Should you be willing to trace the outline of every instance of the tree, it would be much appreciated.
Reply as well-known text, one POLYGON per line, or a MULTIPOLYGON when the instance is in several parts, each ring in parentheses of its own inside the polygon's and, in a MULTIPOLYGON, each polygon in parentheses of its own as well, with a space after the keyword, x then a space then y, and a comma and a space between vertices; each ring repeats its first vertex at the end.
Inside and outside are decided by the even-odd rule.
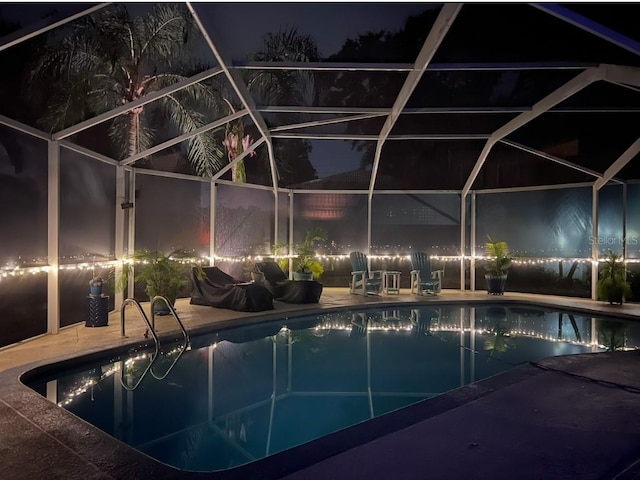
MULTIPOLYGON (((318 87, 314 73, 307 70, 249 70, 245 78, 247 85, 257 103, 272 105, 282 105, 305 106, 317 104, 318 99, 318 87)), ((262 62, 318 62, 320 58, 315 41, 308 35, 299 34, 296 29, 290 28, 273 33, 269 33, 264 36, 261 50, 250 55, 250 60, 262 62)), ((317 178, 317 173, 309 161, 309 154, 313 147, 308 140, 288 139, 273 144, 281 183, 285 185, 317 178)), ((298 113, 279 113, 272 116, 273 122, 279 125, 294 124, 310 120, 309 115, 298 113)))
MULTIPOLYGON (((187 9, 182 5, 156 4, 146 16, 133 17, 124 4, 103 9, 72 24, 67 35, 58 42, 50 42, 39 56, 32 70, 32 79, 48 81, 50 94, 48 113, 41 118, 41 125, 51 131, 58 131, 88 118, 136 100, 186 78, 197 71, 197 62, 188 54, 194 43, 195 25, 187 9)), ((118 158, 126 158, 149 148, 159 132, 153 127, 165 124, 181 134, 192 131, 205 124, 206 112, 220 112, 222 105, 215 89, 203 82, 187 87, 149 104, 137 107, 111 121, 107 132, 118 158), (164 122, 152 123, 158 114, 164 122)), ((197 174, 205 176, 214 175, 223 165, 224 152, 221 144, 215 141, 210 131, 188 139, 188 159, 197 174)))
MULTIPOLYGON (((50 131, 58 131, 116 107, 127 104, 184 79, 204 69, 190 53, 197 51, 195 39, 197 28, 188 10, 182 5, 156 4, 145 16, 132 16, 125 4, 105 8, 74 23, 62 32, 66 35, 58 41, 49 41, 32 68, 32 84, 37 81, 46 82, 49 93, 47 113, 40 118, 40 125, 50 131)), ((146 105, 139 106, 109 121, 107 133, 116 158, 124 159, 147 149, 172 134, 191 132, 207 123, 207 118, 233 114, 241 108, 222 75, 182 89, 146 105)), ((202 176, 213 176, 228 162, 232 162, 248 148, 252 141, 251 127, 245 124, 244 117, 226 123, 221 136, 212 130, 188 139, 187 158, 194 172, 202 176)), ((248 72, 248 87, 260 96, 296 104, 301 95, 313 95, 314 89, 298 72, 248 72)), ((252 57, 263 61, 286 59, 314 61, 318 59, 317 49, 311 38, 299 35, 294 30, 266 35, 263 49, 252 57)), ((231 168, 233 181, 245 182, 247 178, 244 161, 240 160, 231 168)), ((138 165, 144 165, 144 158, 138 165)))

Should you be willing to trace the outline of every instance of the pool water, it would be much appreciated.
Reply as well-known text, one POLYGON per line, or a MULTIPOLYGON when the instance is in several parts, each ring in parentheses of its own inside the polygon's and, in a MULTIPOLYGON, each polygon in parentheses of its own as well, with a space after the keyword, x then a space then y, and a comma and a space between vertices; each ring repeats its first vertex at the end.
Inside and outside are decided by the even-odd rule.
POLYGON ((640 335, 640 324, 507 303, 503 306, 486 305, 399 307, 393 309, 340 311, 226 330, 191 339, 191 350, 179 342, 163 345, 157 358, 151 349, 29 379, 29 386, 102 430, 150 456, 182 470, 213 471, 233 468, 468 384, 545 357, 638 347, 640 335))

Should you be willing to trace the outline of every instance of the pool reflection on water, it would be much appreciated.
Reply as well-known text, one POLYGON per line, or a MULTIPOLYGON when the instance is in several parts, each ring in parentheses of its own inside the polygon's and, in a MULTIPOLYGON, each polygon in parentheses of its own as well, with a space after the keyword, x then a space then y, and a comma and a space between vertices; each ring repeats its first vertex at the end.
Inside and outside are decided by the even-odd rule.
POLYGON ((165 463, 184 470, 213 471, 232 468, 312 440, 363 421, 505 371, 523 363, 538 361, 544 357, 638 347, 640 324, 594 317, 579 313, 561 312, 519 304, 454 306, 448 305, 340 311, 225 330, 192 339, 190 344, 164 342, 157 357, 153 349, 31 379, 29 386, 107 433, 165 463))

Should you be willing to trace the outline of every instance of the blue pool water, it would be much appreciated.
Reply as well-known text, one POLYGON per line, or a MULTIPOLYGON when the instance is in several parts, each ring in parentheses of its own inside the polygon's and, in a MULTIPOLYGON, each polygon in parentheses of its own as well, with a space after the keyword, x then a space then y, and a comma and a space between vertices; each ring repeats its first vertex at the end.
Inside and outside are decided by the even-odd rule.
POLYGON ((152 349, 30 378, 29 386, 112 436, 165 463, 184 470, 213 471, 233 468, 499 373, 526 362, 535 362, 545 357, 637 347, 640 343, 640 324, 514 304, 486 305, 401 307, 384 310, 341 311, 219 331, 191 340, 191 350, 179 343, 163 345, 159 356, 154 358, 152 349))

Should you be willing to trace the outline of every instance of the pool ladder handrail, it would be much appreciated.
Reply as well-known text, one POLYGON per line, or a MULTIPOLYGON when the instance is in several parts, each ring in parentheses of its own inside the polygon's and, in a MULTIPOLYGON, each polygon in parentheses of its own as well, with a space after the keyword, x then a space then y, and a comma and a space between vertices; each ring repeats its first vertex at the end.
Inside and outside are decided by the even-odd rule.
POLYGON ((166 297, 158 295, 152 298, 150 303, 151 321, 147 317, 140 303, 133 298, 128 298, 123 301, 121 308, 121 335, 125 337, 125 307, 129 304, 134 304, 137 308, 147 326, 148 331, 151 332, 155 345, 155 350, 151 361, 136 383, 130 388, 123 380, 124 371, 121 371, 120 380, 123 387, 128 390, 135 390, 147 373, 151 372, 152 376, 159 380, 165 379, 185 351, 190 349, 190 341, 188 333, 173 306, 166 297), (160 342, 155 329, 155 313, 154 306, 157 300, 164 301, 170 312, 176 320, 184 337, 184 341, 182 349, 170 366, 163 375, 158 375, 154 372, 152 367, 160 355, 160 342))
POLYGON ((155 315, 154 306, 157 300, 162 300, 166 304, 170 312, 177 322, 181 330, 185 340, 186 345, 188 346, 190 341, 188 333, 171 302, 165 297, 160 295, 157 295, 152 298, 150 303, 151 317, 151 327, 153 331, 155 328, 155 315))
POLYGON ((157 355, 159 348, 159 340, 153 326, 150 322, 143 309, 141 305, 138 301, 133 298, 127 298, 122 302, 121 309, 121 336, 125 337, 125 307, 130 304, 135 305, 142 318, 147 326, 147 328, 151 333, 155 343, 156 353, 157 355))
POLYGON ((184 341, 182 349, 170 366, 163 375, 157 375, 151 365, 150 372, 153 377, 158 380, 162 380, 167 377, 182 355, 185 351, 190 349, 190 341, 188 333, 171 302, 164 296, 157 295, 151 299, 151 325, 155 330, 155 311, 154 306, 157 300, 162 300, 167 306, 179 325, 184 337, 184 341))
POLYGON ((131 387, 128 386, 124 380, 124 369, 120 369, 120 384, 127 390, 132 391, 136 389, 151 368, 151 367, 159 355, 159 340, 155 331, 139 302, 133 298, 126 298, 121 305, 121 336, 125 336, 125 309, 127 305, 131 304, 135 305, 143 319, 154 340, 155 350, 151 361, 136 383, 131 387))

